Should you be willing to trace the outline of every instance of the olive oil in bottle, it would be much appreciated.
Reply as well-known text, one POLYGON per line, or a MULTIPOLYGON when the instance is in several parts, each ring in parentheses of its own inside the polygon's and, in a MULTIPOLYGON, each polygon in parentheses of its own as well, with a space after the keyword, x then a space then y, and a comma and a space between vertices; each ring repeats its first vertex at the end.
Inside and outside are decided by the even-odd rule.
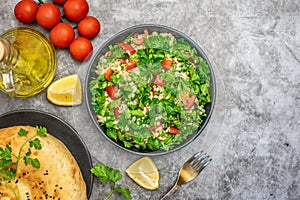
POLYGON ((47 37, 37 30, 26 27, 16 27, 18 28, 13 28, 0 35, 0 90, 11 96, 18 97, 28 97, 39 93, 45 89, 50 84, 54 77, 56 72, 57 62, 56 52, 55 49, 47 37))

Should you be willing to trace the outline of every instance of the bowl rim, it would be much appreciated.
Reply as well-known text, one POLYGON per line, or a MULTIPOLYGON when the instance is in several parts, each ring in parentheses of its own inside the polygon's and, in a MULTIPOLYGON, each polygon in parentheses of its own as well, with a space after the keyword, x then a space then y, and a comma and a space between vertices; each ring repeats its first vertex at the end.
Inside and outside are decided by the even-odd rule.
POLYGON ((203 131, 210 120, 215 106, 216 98, 216 81, 215 76, 212 65, 210 61, 205 53, 198 43, 197 43, 192 39, 184 33, 174 28, 167 26, 159 24, 137 24, 139 25, 134 25, 126 28, 114 34, 107 39, 98 49, 91 60, 88 67, 87 73, 85 79, 85 99, 89 114, 89 115, 93 122, 96 127, 105 138, 115 146, 124 150, 127 152, 132 153, 136 155, 147 156, 156 156, 168 154, 172 153, 181 149, 187 146, 195 140, 203 131), (118 37, 124 34, 128 33, 127 36, 129 35, 131 31, 143 28, 152 28, 163 29, 169 32, 175 33, 191 44, 197 51, 199 55, 205 60, 210 70, 210 93, 211 97, 210 108, 204 121, 199 129, 195 133, 191 134, 189 139, 185 139, 181 144, 175 145, 172 149, 167 151, 163 150, 159 150, 150 152, 140 152, 129 149, 117 143, 107 136, 107 134, 103 131, 96 118, 95 113, 92 107, 90 100, 91 100, 90 96, 91 96, 89 87, 90 81, 90 75, 93 69, 95 71, 95 63, 99 58, 100 53, 107 47, 109 43, 118 37))

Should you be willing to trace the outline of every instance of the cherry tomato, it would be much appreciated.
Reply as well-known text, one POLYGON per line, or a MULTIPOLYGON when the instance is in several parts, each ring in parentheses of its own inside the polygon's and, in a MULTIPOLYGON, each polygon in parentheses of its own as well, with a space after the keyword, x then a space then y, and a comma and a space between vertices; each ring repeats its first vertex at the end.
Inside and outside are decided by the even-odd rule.
POLYGON ((131 45, 125 42, 120 42, 118 43, 120 46, 124 51, 126 53, 129 55, 133 55, 136 51, 131 45))
POLYGON ((110 67, 104 74, 104 75, 106 79, 106 80, 111 81, 111 74, 112 76, 114 72, 113 71, 110 67))
POLYGON ((89 6, 86 0, 69 0, 64 4, 63 8, 65 16, 71 21, 77 22, 85 18, 89 10, 89 6))
POLYGON ((36 18, 36 16, 38 9, 38 4, 32 0, 23 0, 16 4, 15 8, 14 9, 14 13, 17 20, 23 23, 28 24, 34 22, 36 18))
POLYGON ((164 70, 168 70, 172 69, 172 60, 167 59, 163 59, 165 60, 162 60, 161 64, 164 70))
POLYGON ((64 23, 60 23, 53 28, 50 32, 50 39, 54 46, 55 46, 58 48, 65 48, 69 47, 69 46, 74 39, 75 37, 75 32, 73 28, 69 24, 62 22, 64 23))
POLYGON ((100 31, 100 23, 95 17, 91 16, 87 16, 87 17, 80 21, 77 27, 78 27, 78 31, 81 36, 88 38, 94 38, 100 31))
POLYGON ((87 39, 83 37, 77 37, 70 45, 70 52, 73 58, 79 61, 84 61, 84 60, 89 58, 91 55, 93 51, 93 47, 91 42, 87 39))
POLYGON ((106 87, 106 92, 107 92, 109 97, 113 100, 116 100, 118 98, 114 96, 116 95, 115 94, 118 90, 116 86, 111 85, 106 87))
POLYGON ((36 19, 39 25, 43 27, 43 28, 50 29, 57 25, 60 21, 61 14, 59 8, 55 5, 51 3, 43 3, 38 9, 36 19))
POLYGON ((60 4, 64 4, 67 0, 53 0, 54 3, 60 4))
POLYGON ((179 129, 178 128, 174 126, 170 126, 169 129, 169 133, 172 134, 178 134, 179 133, 179 129))

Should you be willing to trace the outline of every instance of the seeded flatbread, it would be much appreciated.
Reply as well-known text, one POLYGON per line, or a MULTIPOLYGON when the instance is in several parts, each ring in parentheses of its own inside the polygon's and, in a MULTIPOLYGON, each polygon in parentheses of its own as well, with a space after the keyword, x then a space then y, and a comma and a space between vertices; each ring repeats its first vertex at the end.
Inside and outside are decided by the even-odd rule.
MULTIPOLYGON (((42 150, 36 150, 32 147, 32 157, 38 158, 40 165, 39 169, 35 168, 31 165, 25 165, 23 159, 19 163, 19 167, 16 178, 15 183, 11 183, 14 189, 19 188, 21 200, 47 199, 66 200, 87 200, 86 189, 86 185, 84 181, 79 167, 76 161, 65 145, 61 141, 50 135, 51 133, 44 137, 39 137, 42 146, 42 150)), ((12 127, 0 129, 0 147, 5 148, 6 144, 9 144, 12 148, 12 153, 17 155, 21 145, 25 142, 26 138, 18 135, 18 131, 22 128, 28 131, 28 137, 32 136, 36 134, 36 128, 29 126, 14 126, 12 127)), ((11 190, 2 183, 0 186, 0 200, 15 200, 15 197, 11 190)), ((23 149, 23 156, 27 151, 30 144, 26 144, 23 149)))

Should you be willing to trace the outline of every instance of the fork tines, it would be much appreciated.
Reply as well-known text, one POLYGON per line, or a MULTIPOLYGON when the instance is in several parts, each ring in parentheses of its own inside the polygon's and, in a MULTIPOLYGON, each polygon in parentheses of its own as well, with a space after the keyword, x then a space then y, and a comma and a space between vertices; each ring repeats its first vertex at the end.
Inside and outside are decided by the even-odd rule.
POLYGON ((193 168, 197 171, 199 171, 199 172, 203 170, 212 160, 208 154, 203 152, 202 150, 201 152, 199 152, 195 154, 194 155, 190 160, 191 166, 193 168))

